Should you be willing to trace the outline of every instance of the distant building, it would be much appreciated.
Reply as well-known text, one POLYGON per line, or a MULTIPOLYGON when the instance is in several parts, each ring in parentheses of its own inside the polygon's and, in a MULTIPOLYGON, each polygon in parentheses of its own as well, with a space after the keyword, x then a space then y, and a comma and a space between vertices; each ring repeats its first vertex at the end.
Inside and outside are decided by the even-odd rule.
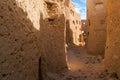
POLYGON ((79 45, 80 43, 80 34, 82 34, 81 29, 81 19, 80 14, 75 11, 74 6, 70 1, 69 8, 70 6, 68 13, 69 11, 68 15, 70 16, 68 16, 66 24, 67 24, 66 29, 66 36, 67 44, 72 44, 79 45))

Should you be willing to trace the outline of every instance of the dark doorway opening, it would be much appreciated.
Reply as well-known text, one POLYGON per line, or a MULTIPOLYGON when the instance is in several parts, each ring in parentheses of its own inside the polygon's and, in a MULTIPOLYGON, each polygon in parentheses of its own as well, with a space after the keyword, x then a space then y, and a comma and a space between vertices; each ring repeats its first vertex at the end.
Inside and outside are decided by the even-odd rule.
POLYGON ((39 59, 39 80, 43 80, 42 72, 41 61, 41 56, 39 59))

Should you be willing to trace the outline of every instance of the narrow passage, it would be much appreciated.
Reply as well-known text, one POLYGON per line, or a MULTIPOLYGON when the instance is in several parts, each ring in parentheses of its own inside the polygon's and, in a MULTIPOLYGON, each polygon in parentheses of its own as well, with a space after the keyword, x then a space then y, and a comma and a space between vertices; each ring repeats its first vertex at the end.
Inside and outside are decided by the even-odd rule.
POLYGON ((103 57, 101 55, 95 56, 88 54, 85 48, 84 47, 74 46, 70 46, 72 47, 67 47, 68 62, 69 66, 69 71, 64 73, 58 74, 50 74, 51 78, 52 76, 51 80, 119 80, 117 75, 114 73, 112 74, 108 73, 108 72, 105 68, 104 70, 104 65, 101 63, 103 59, 103 57))

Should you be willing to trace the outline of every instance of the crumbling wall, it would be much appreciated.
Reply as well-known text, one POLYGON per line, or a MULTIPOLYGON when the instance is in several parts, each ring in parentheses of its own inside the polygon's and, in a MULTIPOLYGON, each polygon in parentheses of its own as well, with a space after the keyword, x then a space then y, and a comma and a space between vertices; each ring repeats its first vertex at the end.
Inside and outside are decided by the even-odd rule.
POLYGON ((61 16, 58 16, 47 18, 43 20, 42 21, 41 19, 42 23, 46 23, 41 25, 43 26, 41 29, 42 32, 41 33, 42 37, 43 35, 42 39, 42 42, 44 46, 43 45, 44 49, 44 52, 46 56, 47 62, 47 71, 50 72, 61 72, 67 70, 66 58, 65 45, 65 19, 64 15, 59 15, 61 16), (45 34, 42 34, 43 33, 45 34))
POLYGON ((80 14, 79 14, 76 12, 74 12, 73 18, 74 19, 70 20, 70 28, 72 29, 73 33, 73 43, 77 45, 79 45, 81 41, 80 35, 82 34, 81 29, 81 21, 80 14))
POLYGON ((73 32, 70 28, 70 21, 68 19, 66 22, 66 44, 69 45, 73 44, 73 32))
POLYGON ((1 0, 0 3, 0 80, 38 80, 38 77, 39 59, 41 55, 40 53, 40 49, 37 45, 41 43, 37 41, 39 36, 37 33, 40 31, 39 18, 40 20, 40 8, 43 8, 39 6, 42 4, 41 0, 26 0, 28 1, 22 0, 1 0))
POLYGON ((42 0, 1 0, 0 3, 0 79, 3 80, 42 80, 42 74, 46 71, 56 72, 60 70, 62 71, 67 70, 66 60, 65 47, 65 19, 63 15, 61 15, 57 14, 57 16, 53 15, 51 16, 55 16, 55 17, 51 19, 49 13, 48 14, 46 3, 42 0))
POLYGON ((88 37, 88 41, 87 48, 89 53, 94 54, 104 54, 105 49, 106 37, 106 17, 105 2, 102 0, 87 0, 87 18, 89 26, 88 35, 89 35, 88 37))
POLYGON ((60 7, 65 5, 61 3, 64 3, 61 1, 57 1, 45 0, 47 7, 48 17, 46 18, 44 18, 40 20, 41 24, 40 25, 44 26, 42 27, 41 28, 41 33, 40 33, 42 37, 42 43, 44 48, 44 52, 46 57, 47 69, 48 72, 61 72, 67 70, 66 57, 66 50, 65 46, 66 38, 65 39, 66 31, 66 21, 64 11, 64 9, 60 9, 62 8, 60 7))
POLYGON ((118 0, 115 1, 111 0, 107 0, 107 12, 108 10, 107 15, 108 15, 107 20, 107 42, 106 47, 105 58, 105 62, 106 68, 108 68, 110 72, 117 73, 120 79, 120 34, 119 36, 120 28, 120 7, 119 9, 120 5, 119 3, 120 1, 118 0))

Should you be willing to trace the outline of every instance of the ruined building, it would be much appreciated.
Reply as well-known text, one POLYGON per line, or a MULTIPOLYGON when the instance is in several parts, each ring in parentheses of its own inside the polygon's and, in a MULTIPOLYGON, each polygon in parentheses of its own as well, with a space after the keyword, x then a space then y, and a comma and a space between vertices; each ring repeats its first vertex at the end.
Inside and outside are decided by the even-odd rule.
POLYGON ((80 14, 78 14, 75 10, 74 6, 72 2, 69 2, 69 7, 66 19, 67 19, 66 24, 66 42, 68 45, 71 44, 79 45, 80 44, 80 40, 81 28, 81 21, 80 14))
POLYGON ((103 0, 87 0, 87 18, 89 26, 88 27, 88 31, 87 36, 88 34, 88 40, 87 44, 88 52, 92 54, 104 54, 105 50, 106 36, 106 12, 105 1, 103 0))
POLYGON ((38 80, 38 78, 42 80, 42 74, 46 75, 44 74, 47 72, 58 72, 67 70, 66 58, 65 45, 65 31, 66 23, 64 12, 65 1, 61 0, 54 0, 56 1, 50 0, 26 0, 28 1, 22 0, 1 0, 0 3, 0 79, 5 80, 38 80))
POLYGON ((20 0, 1 0, 0 3, 0 79, 5 80, 38 80, 42 80, 43 79, 47 80, 47 72, 53 72, 51 73, 62 72, 68 70, 66 60, 67 60, 66 55, 66 50, 65 46, 66 42, 66 26, 69 25, 73 33, 69 35, 72 36, 73 40, 74 43, 78 44, 79 33, 80 25, 80 15, 76 13, 75 13, 73 4, 71 7, 71 1, 67 0, 26 0, 28 1, 20 0), (73 24, 74 26, 71 25, 73 24))
MULTIPOLYGON (((48 73, 60 73, 68 70, 67 60, 66 55, 66 49, 65 44, 74 44, 79 45, 80 43, 81 26, 81 22, 80 15, 76 13, 73 5, 70 0, 0 0, 0 80, 50 80, 48 73)), ((96 54, 105 54, 103 62, 105 66, 105 67, 109 72, 117 74, 118 77, 120 77, 120 54, 119 56, 120 50, 120 37, 119 33, 120 29, 119 30, 120 23, 119 19, 120 16, 119 1, 107 0, 106 5, 105 0, 87 0, 87 18, 88 26, 87 24, 86 34, 88 37, 87 48, 89 53, 96 54), (105 5, 108 6, 107 7, 107 11, 106 9, 105 5), (106 10, 107 12, 107 17, 106 16, 106 10), (106 32, 107 29, 107 34, 106 32)), ((89 61, 89 57, 87 57, 88 61, 89 61)))

